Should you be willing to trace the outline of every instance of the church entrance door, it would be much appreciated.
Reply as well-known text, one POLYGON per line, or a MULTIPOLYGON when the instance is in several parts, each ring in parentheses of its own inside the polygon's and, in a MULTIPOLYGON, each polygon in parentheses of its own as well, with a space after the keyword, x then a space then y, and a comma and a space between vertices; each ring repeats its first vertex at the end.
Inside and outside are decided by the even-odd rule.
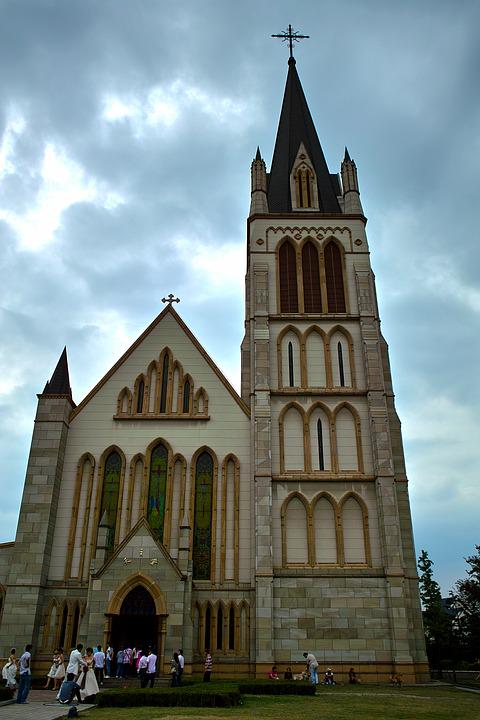
POLYGON ((122 603, 119 614, 112 617, 111 641, 115 651, 122 647, 141 648, 145 654, 149 646, 159 651, 158 645, 159 633, 159 617, 156 613, 155 603, 151 595, 146 588, 141 585, 137 585, 127 594, 122 603))

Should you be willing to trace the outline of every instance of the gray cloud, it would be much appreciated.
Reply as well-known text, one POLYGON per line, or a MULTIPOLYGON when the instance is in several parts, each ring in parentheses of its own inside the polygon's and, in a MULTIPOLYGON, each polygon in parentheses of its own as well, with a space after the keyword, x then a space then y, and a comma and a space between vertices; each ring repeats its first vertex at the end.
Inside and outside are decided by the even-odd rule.
POLYGON ((207 2, 174 4, 149 0, 139 4, 86 0, 3 0, 0 33, 0 88, 4 105, 0 117, 0 329, 0 486, 6 499, 0 515, 3 540, 13 539, 38 391, 49 377, 64 344, 68 345, 74 396, 78 402, 161 309, 161 297, 172 290, 181 296, 180 314, 233 382, 239 385, 239 346, 243 332, 243 291, 245 220, 249 204, 249 166, 258 143, 270 163, 286 73, 286 48, 268 37, 291 23, 312 37, 297 49, 298 69, 332 173, 338 170, 345 143, 357 162, 385 335, 390 343, 394 382, 404 429, 417 538, 432 554, 445 588, 463 572, 463 558, 479 540, 474 519, 477 443, 474 430, 479 424, 477 368, 480 301, 478 235, 475 216, 480 135, 480 105, 476 90, 480 61, 477 36, 480 8, 476 2, 409 1, 395 5, 373 0, 362 3, 346 0, 321 9, 315 1, 301 3, 293 18, 287 0, 275 4, 207 2))

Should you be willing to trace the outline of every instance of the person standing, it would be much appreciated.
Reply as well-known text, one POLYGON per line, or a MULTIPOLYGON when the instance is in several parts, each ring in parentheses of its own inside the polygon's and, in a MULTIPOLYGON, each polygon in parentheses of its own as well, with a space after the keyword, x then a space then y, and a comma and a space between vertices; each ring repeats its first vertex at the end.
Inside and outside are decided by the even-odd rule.
POLYGON ((178 651, 178 685, 181 686, 182 682, 182 678, 184 670, 185 660, 183 653, 183 649, 180 648, 178 651))
POLYGON ((112 674, 112 663, 114 655, 114 652, 112 647, 110 643, 109 643, 107 648, 106 655, 106 673, 105 677, 110 678, 112 674))
POLYGON ((84 664, 82 656, 83 644, 79 643, 74 650, 71 651, 67 668, 67 681, 72 681, 77 679, 80 674, 82 668, 84 664))
POLYGON ((150 683, 150 687, 153 688, 156 674, 156 668, 157 656, 153 652, 151 648, 149 648, 147 657, 147 661, 146 686, 150 683))
POLYGON ((210 682, 213 665, 213 660, 209 650, 206 650, 205 653, 204 674, 203 678, 203 682, 210 682))
POLYGON ((58 689, 56 681, 58 671, 60 666, 61 658, 61 654, 59 649, 55 649, 52 660, 52 664, 47 675, 47 680, 45 685, 42 689, 48 689, 50 685, 50 681, 52 681, 52 690, 58 689))
POLYGON ((170 662, 170 667, 171 687, 175 687, 179 686, 179 670, 178 653, 174 652, 172 658, 170 662))
POLYGON ((54 686, 53 690, 58 691, 64 679, 66 674, 65 669, 65 660, 64 655, 63 648, 58 648, 58 664, 56 673, 54 679, 54 686))
POLYGON ((94 654, 94 670, 98 685, 103 686, 104 672, 105 658, 105 654, 102 649, 102 645, 98 645, 95 653, 94 654))
POLYGON ((125 655, 124 650, 122 646, 121 645, 119 650, 118 650, 116 658, 117 662, 117 666, 116 677, 119 678, 123 678, 124 676, 124 665, 125 655))
POLYGON ((2 671, 2 676, 6 683, 6 688, 12 692, 12 697, 13 697, 17 688, 17 683, 18 661, 16 655, 16 649, 12 648, 10 652, 9 658, 2 671))
POLYGON ((132 662, 133 654, 133 650, 128 646, 126 647, 124 651, 124 677, 128 677, 131 671, 132 662))
POLYGON ((310 679, 311 683, 315 685, 318 684, 318 661, 313 653, 308 653, 304 652, 303 655, 307 662, 307 670, 310 674, 310 679))
POLYGON ((142 655, 139 660, 138 665, 138 671, 140 682, 140 688, 146 688, 147 684, 147 679, 148 659, 147 655, 142 655))
POLYGON ((93 648, 89 647, 86 651, 86 655, 84 659, 84 664, 80 686, 80 691, 81 701, 84 702, 87 697, 95 696, 99 693, 99 689, 95 673, 95 665, 93 648))
POLYGON ((25 650, 20 659, 20 679, 16 703, 20 704, 25 704, 31 687, 31 656, 32 644, 27 644, 25 650))

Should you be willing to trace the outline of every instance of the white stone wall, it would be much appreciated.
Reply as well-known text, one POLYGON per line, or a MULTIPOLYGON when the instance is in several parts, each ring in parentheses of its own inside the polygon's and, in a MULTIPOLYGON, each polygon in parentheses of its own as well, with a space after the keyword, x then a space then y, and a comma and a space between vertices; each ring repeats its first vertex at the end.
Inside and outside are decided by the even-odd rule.
MULTIPOLYGON (((240 550, 239 567, 241 581, 249 582, 251 578, 250 557, 250 539, 252 534, 250 506, 250 420, 212 369, 202 354, 179 325, 172 314, 167 313, 160 322, 98 391, 72 421, 68 437, 50 573, 50 580, 63 580, 64 574, 78 459, 86 452, 90 452, 96 460, 96 465, 91 511, 92 517, 98 477, 98 462, 105 449, 114 444, 121 448, 125 455, 127 465, 125 479, 127 483, 130 460, 138 453, 144 453, 148 445, 157 438, 167 440, 174 454, 181 453, 187 461, 187 484, 184 503, 187 511, 190 501, 190 461, 196 450, 204 445, 210 447, 218 457, 217 498, 221 498, 221 465, 227 454, 234 453, 240 462, 239 529, 240 550), (118 393, 126 386, 133 390, 134 381, 139 374, 146 371, 151 361, 158 358, 161 351, 166 346, 170 347, 174 358, 182 363, 184 371, 192 376, 196 389, 203 385, 209 396, 209 421, 147 420, 115 420, 118 393)), ((132 519, 132 527, 139 514, 138 477, 135 484, 132 519)), ((174 499, 173 510, 178 512, 178 499, 174 499)), ((175 530, 172 537, 177 538, 179 533, 175 530)))
MULTIPOLYGON (((368 410, 366 397, 349 397, 348 402, 356 411, 360 419, 361 442, 365 475, 373 475, 372 451, 368 410)), ((286 404, 284 398, 278 397, 272 397, 272 470, 274 475, 280 474, 280 437, 279 416, 286 404)), ((346 464, 353 465, 356 458, 356 437, 343 431, 345 424, 343 414, 341 410, 337 416, 337 430, 341 429, 339 440, 342 456, 345 460, 343 469, 347 470, 346 464)), ((292 399, 307 412, 316 403, 320 401, 333 413, 337 407, 343 404, 347 398, 339 396, 297 396, 292 399)), ((289 428, 288 425, 285 443, 289 457, 299 457, 303 455, 303 443, 299 444, 297 434, 288 435, 289 428)), ((312 447, 315 453, 315 442, 312 447)), ((300 465, 296 470, 302 470, 300 465)))
MULTIPOLYGON (((281 508, 286 498, 293 492, 300 493, 309 504, 321 492, 328 492, 339 505, 347 494, 353 492, 365 503, 368 513, 369 536, 372 567, 382 567, 379 526, 375 484, 370 482, 331 480, 321 481, 303 480, 305 481, 275 481, 273 485, 273 560, 275 568, 280 568, 282 564, 281 508)), ((363 529, 360 524, 360 516, 356 507, 347 499, 343 507, 342 520, 345 547, 348 547, 348 563, 360 563, 365 562, 363 547, 363 529)), ((318 509, 317 503, 314 514, 314 536, 319 543, 321 538, 326 538, 329 549, 321 562, 328 562, 327 558, 333 558, 333 548, 334 538, 331 531, 331 518, 325 508, 318 509)), ((303 528, 297 531, 303 538, 303 528)), ((347 563, 347 553, 344 561, 347 563)))

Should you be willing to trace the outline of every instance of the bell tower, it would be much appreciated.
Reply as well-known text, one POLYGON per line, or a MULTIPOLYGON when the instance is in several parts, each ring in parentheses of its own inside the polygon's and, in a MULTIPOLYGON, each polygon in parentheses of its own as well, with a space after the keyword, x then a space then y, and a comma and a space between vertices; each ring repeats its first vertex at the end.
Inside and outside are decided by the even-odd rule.
POLYGON ((354 665, 366 680, 385 679, 393 672, 401 672, 405 680, 421 680, 427 671, 407 484, 399 420, 395 410, 386 341, 382 336, 356 167, 346 150, 339 175, 329 171, 291 53, 275 146, 269 173, 258 149, 252 165, 252 202, 248 220, 245 333, 242 349, 242 398, 251 405, 253 455, 252 468, 255 526, 256 666, 259 677, 274 663, 301 662, 304 649, 315 653, 320 663, 341 671, 354 665))

